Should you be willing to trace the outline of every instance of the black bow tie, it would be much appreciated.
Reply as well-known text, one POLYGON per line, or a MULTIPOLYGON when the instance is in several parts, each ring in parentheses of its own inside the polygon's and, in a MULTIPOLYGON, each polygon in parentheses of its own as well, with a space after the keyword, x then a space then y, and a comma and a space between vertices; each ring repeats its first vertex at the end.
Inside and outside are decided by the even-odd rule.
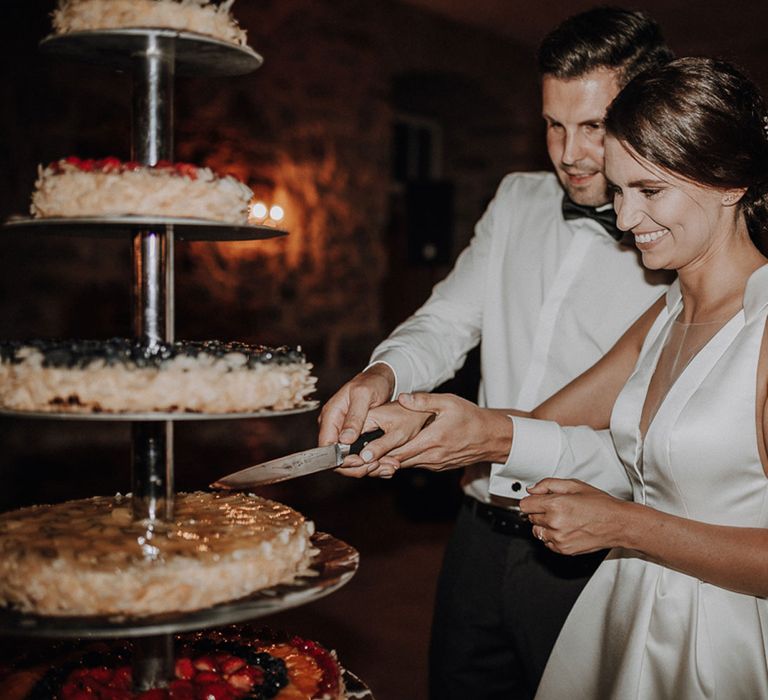
POLYGON ((624 233, 616 227, 616 215, 615 211, 611 205, 606 205, 599 207, 580 205, 574 202, 565 194, 562 203, 562 212, 565 220, 581 218, 589 218, 594 220, 600 224, 616 241, 621 240, 624 233))

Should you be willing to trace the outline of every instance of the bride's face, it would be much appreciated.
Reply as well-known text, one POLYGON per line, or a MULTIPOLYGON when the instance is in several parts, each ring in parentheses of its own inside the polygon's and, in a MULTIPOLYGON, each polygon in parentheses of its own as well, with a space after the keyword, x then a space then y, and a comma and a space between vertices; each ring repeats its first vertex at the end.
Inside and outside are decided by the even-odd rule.
POLYGON ((680 269, 698 265, 711 257, 733 232, 735 224, 734 207, 724 205, 724 192, 687 181, 644 160, 627 145, 608 135, 605 140, 605 154, 606 174, 611 186, 618 227, 632 232, 637 248, 641 251, 644 265, 651 269, 680 269))

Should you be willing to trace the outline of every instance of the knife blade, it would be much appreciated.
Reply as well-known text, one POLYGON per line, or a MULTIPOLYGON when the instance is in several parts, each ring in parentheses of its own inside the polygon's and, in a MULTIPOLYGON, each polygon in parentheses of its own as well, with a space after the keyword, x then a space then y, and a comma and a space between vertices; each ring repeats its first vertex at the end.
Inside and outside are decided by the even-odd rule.
POLYGON ((368 443, 382 436, 384 431, 377 429, 363 434, 351 445, 338 443, 332 445, 314 448, 298 452, 249 467, 220 478, 211 484, 210 488, 230 490, 243 490, 251 487, 276 483, 340 466, 347 455, 360 453, 368 443))

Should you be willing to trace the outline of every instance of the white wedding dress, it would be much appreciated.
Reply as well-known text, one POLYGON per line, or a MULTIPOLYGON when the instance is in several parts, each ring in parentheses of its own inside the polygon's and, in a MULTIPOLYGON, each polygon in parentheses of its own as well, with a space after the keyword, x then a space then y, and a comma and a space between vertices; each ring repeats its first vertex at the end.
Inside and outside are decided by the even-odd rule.
MULTIPOLYGON (((615 549, 610 552, 578 599, 555 645, 535 700, 703 700, 755 700, 768 697, 768 600, 727 590, 651 562, 637 552, 615 549)), ((649 384, 682 305, 678 282, 669 289, 666 305, 648 336, 635 371, 617 399, 610 423, 615 445, 632 483, 634 500, 667 513, 712 524, 768 528, 768 481, 759 457, 756 426, 756 371, 768 310, 768 265, 759 268, 748 280, 742 310, 721 326, 687 363, 660 401, 644 437, 640 433, 641 418, 649 384)))

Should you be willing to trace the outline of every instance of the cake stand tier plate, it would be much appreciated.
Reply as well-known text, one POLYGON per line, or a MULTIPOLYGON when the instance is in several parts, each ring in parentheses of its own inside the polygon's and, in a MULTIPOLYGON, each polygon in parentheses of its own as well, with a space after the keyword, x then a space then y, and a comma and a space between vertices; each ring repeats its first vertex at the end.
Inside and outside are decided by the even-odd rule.
POLYGON ((114 422, 127 421, 188 421, 241 419, 278 417, 308 412, 317 409, 319 401, 309 401, 303 405, 292 409, 278 410, 267 409, 258 411, 248 412, 213 413, 189 412, 134 412, 114 413, 100 412, 90 413, 44 411, 25 411, 0 408, 0 416, 4 416, 16 418, 24 418, 85 421, 110 421, 114 422))
POLYGON ((375 700, 374 696, 369 688, 361 679, 351 672, 345 669, 342 674, 345 687, 347 700, 375 700))
POLYGON ((288 235, 286 231, 269 226, 257 225, 236 225, 207 220, 177 217, 121 216, 105 216, 101 217, 58 218, 39 218, 12 217, 4 223, 3 228, 6 233, 42 234, 83 237, 119 238, 133 235, 138 231, 147 230, 159 232, 172 231, 178 240, 197 241, 241 241, 266 239, 288 235))
POLYGON ((314 574, 298 578, 295 582, 262 590, 244 598, 202 610, 187 612, 173 612, 137 618, 113 616, 54 617, 23 614, 8 608, 0 608, 0 634, 41 638, 111 638, 140 637, 190 631, 248 621, 315 601, 335 591, 349 581, 358 568, 359 554, 353 547, 325 533, 315 533, 313 543, 318 550, 310 568, 314 574))
POLYGON ((246 74, 262 66, 263 58, 250 47, 238 45, 196 33, 157 28, 126 28, 71 32, 67 34, 48 36, 40 42, 40 50, 122 70, 129 70, 135 58, 145 53, 150 42, 159 41, 161 45, 172 43, 175 57, 175 72, 180 75, 211 76, 230 76, 246 74))

